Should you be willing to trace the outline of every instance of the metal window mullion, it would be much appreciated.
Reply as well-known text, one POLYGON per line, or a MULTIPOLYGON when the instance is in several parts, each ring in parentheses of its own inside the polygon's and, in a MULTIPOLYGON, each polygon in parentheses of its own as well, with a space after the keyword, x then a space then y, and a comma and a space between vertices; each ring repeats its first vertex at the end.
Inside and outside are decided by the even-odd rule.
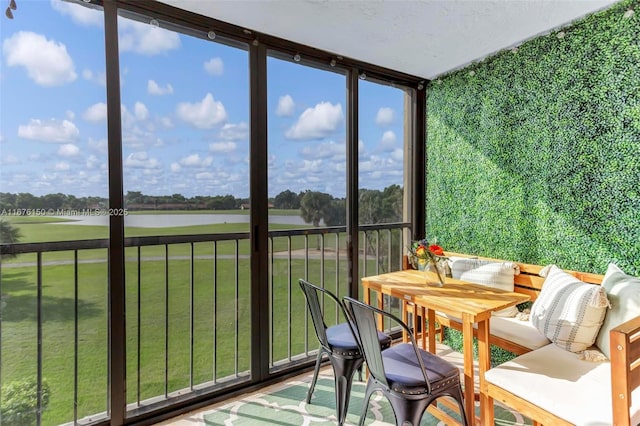
POLYGON ((78 302, 79 296, 78 273, 78 250, 74 250, 74 381, 73 412, 74 424, 77 424, 78 416, 78 360, 79 338, 79 327, 78 302))
POLYGON ((141 396, 141 377, 140 373, 141 369, 141 313, 142 300, 141 287, 141 246, 137 246, 137 251, 137 345, 137 358, 136 362, 137 366, 136 383, 137 387, 136 398, 137 405, 140 406, 141 396))
POLYGON ((189 306, 190 314, 190 331, 189 329, 190 341, 189 354, 190 358, 189 371, 189 386, 190 390, 193 390, 194 382, 194 320, 195 313, 194 292, 194 281, 195 283, 194 274, 194 264, 195 260, 194 251, 194 245, 193 241, 190 245, 190 261, 191 259, 190 267, 190 308, 189 306))
POLYGON ((214 249, 213 264, 214 268, 213 275, 213 313, 212 311, 213 319, 213 337, 213 364, 212 366, 213 382, 217 384, 217 306, 218 302, 217 297, 217 289, 218 267, 218 243, 216 240, 214 243, 214 249))
POLYGON ((291 361, 292 359, 292 339, 293 337, 291 323, 292 325, 292 260, 291 237, 287 236, 288 251, 287 249, 288 256, 287 260, 288 266, 287 274, 288 290, 288 300, 287 304, 288 314, 288 322, 289 326, 288 339, 287 346, 288 360, 291 361))
POLYGON ((164 328, 165 333, 164 364, 164 396, 168 398, 169 368, 169 249, 169 245, 165 244, 165 281, 165 304, 164 308, 165 320, 164 328))
POLYGON ((235 241, 235 296, 234 300, 235 306, 234 312, 235 332, 235 338, 234 343, 235 347, 234 354, 235 354, 234 359, 235 360, 234 369, 236 377, 239 377, 239 364, 238 360, 239 354, 239 320, 240 322, 239 313, 239 283, 240 279, 239 268, 239 243, 237 239, 235 241))
MULTIPOLYGON (((335 294, 339 297, 340 293, 339 288, 340 290, 340 270, 339 249, 340 251, 339 242, 339 236, 340 236, 339 232, 335 232, 335 257, 336 255, 335 262, 336 266, 335 270, 335 274, 336 290, 335 294)), ((340 310, 336 309, 335 313, 336 319, 336 324, 342 321, 342 318, 340 318, 340 310)))
POLYGON ((42 415, 42 349, 43 351, 42 342, 42 252, 37 252, 37 285, 36 308, 37 330, 37 379, 36 420, 37 426, 41 425, 42 415))
POLYGON ((273 238, 269 236, 269 259, 270 271, 268 280, 269 290, 269 298, 270 302, 269 305, 271 308, 268 313, 269 317, 269 365, 271 368, 274 364, 275 356, 275 333, 274 326, 275 322, 274 313, 275 306, 274 273, 274 245, 273 238))

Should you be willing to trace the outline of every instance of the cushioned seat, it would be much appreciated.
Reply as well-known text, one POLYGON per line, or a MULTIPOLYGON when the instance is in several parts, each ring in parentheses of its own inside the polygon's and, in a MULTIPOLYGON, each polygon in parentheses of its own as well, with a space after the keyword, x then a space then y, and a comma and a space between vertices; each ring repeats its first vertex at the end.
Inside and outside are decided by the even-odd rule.
MULTIPOLYGON (((524 347, 534 350, 549 344, 552 342, 537 330, 530 321, 524 321, 514 317, 501 317, 493 316, 490 321, 490 334, 495 336, 512 342, 524 347)), ((436 312, 437 316, 445 317, 452 321, 461 323, 461 319, 453 316, 447 315, 441 312, 436 312)), ((477 328, 477 324, 474 324, 474 328, 477 328)))
MULTIPOLYGON (((611 424, 612 415, 610 362, 592 362, 580 360, 580 355, 565 350, 552 343, 541 348, 523 355, 489 370, 485 375, 486 381, 507 390, 511 393, 573 424, 584 426, 602 426, 611 424)), ((640 421, 640 387, 632 392, 631 423, 637 425, 640 421)))
MULTIPOLYGON (((392 346, 388 349, 382 352, 382 357, 389 386, 395 391, 414 395, 428 392, 420 365, 416 357, 416 352, 412 344, 403 343, 392 346)), ((419 352, 422 358, 424 367, 429 371, 429 378, 432 388, 437 389, 439 383, 451 379, 458 377, 460 373, 457 367, 441 358, 426 352, 419 352)))

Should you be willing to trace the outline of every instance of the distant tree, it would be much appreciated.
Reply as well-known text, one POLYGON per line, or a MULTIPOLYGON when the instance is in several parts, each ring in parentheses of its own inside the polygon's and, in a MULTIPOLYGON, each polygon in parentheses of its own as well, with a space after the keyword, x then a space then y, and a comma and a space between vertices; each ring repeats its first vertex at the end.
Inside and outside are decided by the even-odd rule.
POLYGON ((324 221, 327 226, 342 226, 346 224, 346 203, 345 199, 334 199, 330 201, 330 205, 324 217, 324 221))
MULTIPOLYGON (((0 219, 0 244, 13 244, 18 243, 22 236, 18 228, 17 228, 7 221, 8 220, 0 219)), ((10 255, 2 255, 1 258, 4 259, 8 259, 16 256, 12 254, 10 255)))
POLYGON ((33 195, 29 193, 19 193, 16 197, 16 208, 29 209, 43 208, 42 202, 40 198, 33 195))
POLYGON ((59 193, 54 194, 48 194, 41 197, 43 207, 49 209, 49 208, 54 209, 59 209, 63 208, 66 202, 67 198, 65 194, 59 193))
MULTIPOLYGON (((312 223, 313 226, 317 228, 322 220, 326 221, 331 218, 333 197, 329 194, 312 191, 307 191, 302 197, 300 201, 300 214, 303 220, 307 223, 312 223)), ((320 250, 320 236, 317 237, 317 249, 320 250)))
POLYGON ((279 194, 275 197, 273 202, 274 208, 283 209, 300 209, 300 199, 299 195, 289 190, 285 190, 279 194))
POLYGON ((319 227, 321 221, 330 215, 331 211, 331 202, 334 198, 329 194, 312 191, 307 191, 300 200, 301 217, 305 222, 310 223, 315 227, 319 227))
POLYGON ((16 195, 11 193, 0 193, 0 209, 12 209, 16 207, 15 203, 16 201, 16 195))

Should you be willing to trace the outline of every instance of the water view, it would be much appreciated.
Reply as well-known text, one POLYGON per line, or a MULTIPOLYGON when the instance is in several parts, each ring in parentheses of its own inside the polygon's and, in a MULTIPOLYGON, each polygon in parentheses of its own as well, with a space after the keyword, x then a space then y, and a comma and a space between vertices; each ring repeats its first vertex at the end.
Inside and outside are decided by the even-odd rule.
MULTIPOLYGON (((153 228, 161 228, 230 223, 249 223, 250 219, 250 215, 238 214, 138 214, 125 216, 125 226, 130 227, 153 228)), ((109 223, 109 217, 105 215, 99 216, 80 216, 65 215, 56 217, 62 219, 71 221, 60 222, 60 224, 71 225, 107 226, 109 223)), ((275 224, 306 225, 305 221, 300 216, 272 215, 268 217, 270 223, 275 224)))

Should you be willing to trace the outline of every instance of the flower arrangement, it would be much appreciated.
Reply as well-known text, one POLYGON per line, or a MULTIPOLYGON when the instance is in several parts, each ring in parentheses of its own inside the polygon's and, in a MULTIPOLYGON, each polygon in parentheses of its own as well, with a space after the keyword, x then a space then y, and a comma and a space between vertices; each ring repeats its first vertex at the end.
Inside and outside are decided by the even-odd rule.
POLYGON ((415 269, 424 270, 428 269, 429 264, 433 265, 433 268, 437 274, 441 284, 444 282, 438 263, 446 259, 443 248, 436 244, 430 244, 426 238, 421 240, 413 241, 409 249, 409 262, 415 269))

